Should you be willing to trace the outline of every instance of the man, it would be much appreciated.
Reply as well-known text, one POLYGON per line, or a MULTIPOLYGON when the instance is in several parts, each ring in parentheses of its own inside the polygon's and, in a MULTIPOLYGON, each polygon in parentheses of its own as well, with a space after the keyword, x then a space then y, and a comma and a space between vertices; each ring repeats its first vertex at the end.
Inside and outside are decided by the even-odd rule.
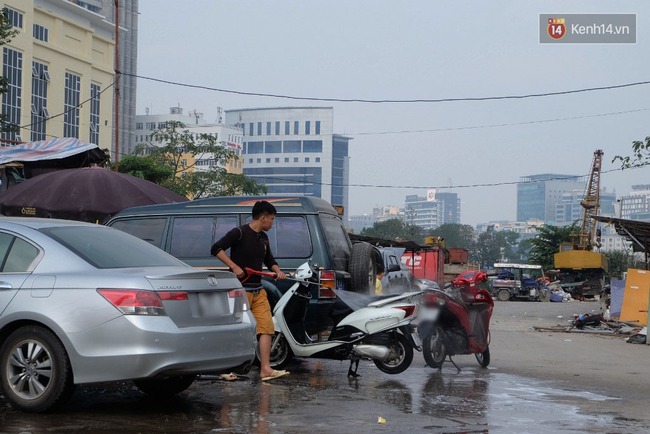
POLYGON ((254 204, 252 211, 252 220, 249 224, 234 228, 214 244, 211 249, 211 254, 219 259, 230 268, 233 273, 241 280, 246 291, 251 311, 257 322, 257 329, 260 363, 260 377, 263 382, 288 375, 289 371, 272 369, 270 365, 270 353, 274 329, 271 311, 266 292, 261 283, 261 276, 254 274, 247 275, 243 270, 247 267, 261 272, 264 264, 270 270, 276 273, 278 279, 285 279, 286 275, 280 269, 271 252, 269 241, 266 231, 271 229, 277 212, 274 206, 266 201, 259 201, 254 204), (225 252, 229 247, 231 251, 230 256, 225 252))

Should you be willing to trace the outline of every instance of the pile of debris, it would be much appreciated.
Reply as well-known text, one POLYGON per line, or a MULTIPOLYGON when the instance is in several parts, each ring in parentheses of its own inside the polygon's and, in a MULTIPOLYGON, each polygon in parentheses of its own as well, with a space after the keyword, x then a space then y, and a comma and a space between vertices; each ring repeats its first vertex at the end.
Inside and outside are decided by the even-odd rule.
POLYGON ((630 336, 625 340, 629 343, 646 343, 647 327, 644 327, 637 323, 632 322, 620 321, 609 318, 609 315, 588 313, 581 315, 575 315, 573 320, 571 320, 568 326, 542 327, 534 327, 535 330, 540 331, 572 332, 577 333, 587 333, 609 335, 626 335, 630 336))

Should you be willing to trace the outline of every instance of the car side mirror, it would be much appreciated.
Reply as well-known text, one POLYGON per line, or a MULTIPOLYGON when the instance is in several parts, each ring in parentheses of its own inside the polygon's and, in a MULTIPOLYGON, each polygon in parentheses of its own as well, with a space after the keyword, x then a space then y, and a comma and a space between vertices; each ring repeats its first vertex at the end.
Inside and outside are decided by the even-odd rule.
POLYGON ((401 266, 398 264, 391 264, 390 266, 389 264, 387 271, 390 272, 396 272, 401 271, 401 266))

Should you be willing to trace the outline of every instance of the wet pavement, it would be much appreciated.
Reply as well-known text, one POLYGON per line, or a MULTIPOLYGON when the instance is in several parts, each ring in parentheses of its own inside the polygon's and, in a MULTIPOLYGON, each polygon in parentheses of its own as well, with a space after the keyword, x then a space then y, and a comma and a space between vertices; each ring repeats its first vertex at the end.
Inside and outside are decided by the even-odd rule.
POLYGON ((620 419, 604 411, 592 412, 600 406, 605 410, 612 397, 557 389, 548 382, 513 376, 480 368, 472 356, 459 356, 457 360, 462 369, 459 373, 451 365, 439 371, 426 367, 418 353, 412 367, 402 375, 392 376, 380 372, 368 361, 360 365, 361 378, 354 380, 347 379, 347 362, 306 360, 291 366, 292 375, 265 384, 256 379, 253 371, 248 379, 228 381, 209 376, 203 377, 177 398, 164 401, 147 398, 128 383, 79 388, 70 403, 57 413, 36 415, 17 412, 1 400, 0 433, 80 432, 109 433, 119 432, 272 433, 424 432, 431 433, 512 432, 527 433, 641 432, 643 422, 620 419), (582 408, 588 403, 592 413, 585 413, 582 408))
MULTIPOLYGON (((79 387, 68 404, 57 412, 48 414, 25 414, 12 409, 0 394, 0 433, 180 433, 425 433, 635 433, 648 431, 650 416, 644 420, 625 419, 618 410, 622 401, 612 393, 589 393, 565 383, 564 389, 552 381, 512 375, 499 366, 499 355, 496 349, 489 369, 480 368, 473 355, 454 357, 461 369, 460 373, 448 362, 440 372, 426 366, 421 353, 416 353, 411 367, 400 375, 390 375, 379 371, 372 362, 362 361, 359 367, 360 379, 347 378, 348 362, 317 360, 301 360, 289 365, 291 375, 268 383, 259 382, 254 369, 245 380, 221 381, 217 376, 203 376, 185 392, 173 399, 157 400, 144 395, 128 382, 79 387)), ((504 321, 516 329, 525 329, 537 322, 565 322, 574 314, 590 310, 591 304, 560 305, 533 303, 497 303, 493 325, 504 328, 504 321)))

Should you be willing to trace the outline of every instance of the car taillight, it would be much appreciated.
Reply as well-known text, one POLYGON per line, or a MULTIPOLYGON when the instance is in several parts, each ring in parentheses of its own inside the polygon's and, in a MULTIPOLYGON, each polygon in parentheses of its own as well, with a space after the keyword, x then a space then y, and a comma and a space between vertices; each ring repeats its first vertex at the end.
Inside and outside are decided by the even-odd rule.
POLYGON ((152 291, 125 289, 97 289, 98 293, 101 295, 121 312, 126 315, 146 315, 157 316, 166 315, 161 299, 158 294, 152 291))
POLYGON ((405 305, 401 306, 396 306, 395 308, 405 311, 405 318, 407 318, 411 316, 415 313, 416 307, 415 305, 405 305))
POLYGON ((336 294, 334 290, 336 286, 336 275, 335 271, 331 270, 321 270, 319 273, 319 284, 320 282, 319 291, 319 298, 336 298, 336 294))
POLYGON ((228 294, 230 299, 231 298, 242 298, 242 310, 247 312, 248 308, 248 298, 244 296, 244 291, 241 289, 236 289, 234 290, 230 290, 228 294))

